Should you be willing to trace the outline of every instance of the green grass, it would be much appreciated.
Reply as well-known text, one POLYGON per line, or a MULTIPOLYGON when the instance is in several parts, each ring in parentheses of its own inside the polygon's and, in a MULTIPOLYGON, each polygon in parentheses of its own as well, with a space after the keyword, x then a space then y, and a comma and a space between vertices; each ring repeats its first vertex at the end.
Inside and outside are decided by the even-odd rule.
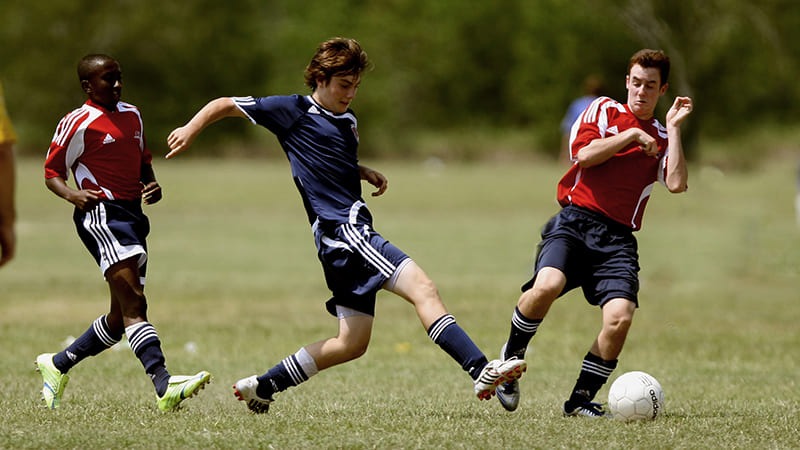
MULTIPOLYGON (((470 380, 451 359, 429 341, 409 305, 391 294, 381 293, 370 351, 359 360, 325 371, 305 384, 279 395, 269 415, 253 416, 232 395, 231 384, 241 377, 262 373, 300 346, 336 333, 336 322, 322 307, 328 296, 302 209, 285 161, 205 161, 182 159, 156 162, 156 172, 166 192, 162 203, 147 208, 153 227, 147 288, 150 318, 159 330, 172 374, 211 370, 215 381, 178 413, 158 413, 150 381, 128 349, 106 352, 75 367, 60 410, 44 410, 39 399, 40 380, 32 366, 37 353, 60 350, 63 339, 81 334, 107 307, 107 287, 73 230, 70 206, 45 190, 39 161, 21 161, 18 168, 19 256, 0 272, 0 448, 785 448, 800 446, 798 422, 800 231, 794 221, 794 166, 777 163, 743 176, 693 167, 688 193, 671 197, 662 186, 655 189, 639 238, 642 270, 641 306, 616 373, 644 369, 661 381, 667 395, 666 414, 654 422, 628 424, 561 418, 559 408, 574 381, 580 362, 599 328, 599 315, 576 291, 556 303, 532 345, 520 409, 509 415, 495 402, 479 402, 473 395, 470 380), (190 341, 198 347, 197 354, 185 350, 190 341)), ((391 187, 383 198, 366 197, 376 217, 376 229, 414 257, 436 282, 450 311, 491 358, 505 340, 519 285, 527 278, 540 227, 555 210, 554 186, 563 168, 551 164, 530 162, 435 166, 364 161, 387 174, 391 187)))

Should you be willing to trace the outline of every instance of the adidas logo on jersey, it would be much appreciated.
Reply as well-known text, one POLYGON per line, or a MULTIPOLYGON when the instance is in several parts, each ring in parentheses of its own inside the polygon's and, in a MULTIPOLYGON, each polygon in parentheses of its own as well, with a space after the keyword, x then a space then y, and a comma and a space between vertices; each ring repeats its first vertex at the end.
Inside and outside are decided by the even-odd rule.
POLYGON ((103 140, 103 144, 107 144, 114 143, 115 141, 115 139, 108 132, 103 140))

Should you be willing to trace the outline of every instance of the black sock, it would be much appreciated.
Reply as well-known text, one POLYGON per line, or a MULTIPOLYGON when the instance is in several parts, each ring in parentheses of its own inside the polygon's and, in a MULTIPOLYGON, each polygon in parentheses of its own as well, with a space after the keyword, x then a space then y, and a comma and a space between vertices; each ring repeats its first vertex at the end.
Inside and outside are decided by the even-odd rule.
POLYGON ((148 322, 140 322, 129 326, 125 329, 131 348, 144 367, 145 371, 151 379, 158 395, 161 396, 166 392, 170 375, 167 370, 165 364, 165 359, 157 333, 153 325, 148 322))
POLYGON ((565 404, 565 410, 569 411, 578 406, 592 401, 599 390, 607 381, 609 377, 617 365, 617 360, 605 360, 589 352, 586 355, 582 363, 581 371, 569 399, 565 404))
POLYGON ((524 359, 528 344, 537 331, 543 319, 532 319, 526 318, 516 306, 511 321, 511 327, 509 337, 506 343, 505 352, 502 358, 507 359, 514 356, 520 359, 524 359))
POLYGON ((122 334, 114 334, 108 327, 105 314, 97 318, 87 330, 64 350, 54 355, 53 362, 56 368, 62 373, 66 373, 81 361, 87 357, 96 355, 112 346, 120 341, 122 334))

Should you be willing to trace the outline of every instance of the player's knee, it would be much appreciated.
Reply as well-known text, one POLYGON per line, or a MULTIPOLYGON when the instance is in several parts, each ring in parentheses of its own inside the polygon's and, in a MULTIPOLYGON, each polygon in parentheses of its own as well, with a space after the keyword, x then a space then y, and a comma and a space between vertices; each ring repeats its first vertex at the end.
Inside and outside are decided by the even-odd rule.
POLYGON ((368 348, 368 341, 359 340, 359 341, 345 341, 340 349, 340 357, 343 361, 348 361, 353 360, 359 358, 365 354, 368 348))
POLYGON ((608 330, 613 334, 620 333, 626 333, 629 329, 632 323, 632 315, 622 313, 613 315, 607 319, 605 325, 608 330))

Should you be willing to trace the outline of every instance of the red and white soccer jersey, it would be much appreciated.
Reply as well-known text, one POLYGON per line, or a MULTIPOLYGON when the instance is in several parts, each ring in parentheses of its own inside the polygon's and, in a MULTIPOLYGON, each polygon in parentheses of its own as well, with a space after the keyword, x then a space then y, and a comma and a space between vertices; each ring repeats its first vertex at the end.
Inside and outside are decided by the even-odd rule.
POLYGON ((666 167, 667 141, 667 130, 654 118, 647 121, 639 120, 627 106, 607 97, 600 97, 591 103, 574 124, 570 135, 570 149, 572 161, 576 161, 578 151, 596 139, 614 136, 629 128, 638 127, 656 139, 659 151, 658 158, 648 156, 640 150, 638 142, 632 142, 608 160, 595 166, 584 168, 575 163, 561 179, 557 188, 557 197, 559 204, 580 206, 600 213, 634 230, 640 229, 645 208, 655 182, 664 183, 666 167))
POLYGON ((45 179, 60 177, 67 180, 69 171, 73 172, 78 189, 101 190, 108 200, 134 200, 142 198, 141 170, 142 164, 152 164, 152 155, 146 146, 141 115, 136 107, 128 103, 118 102, 116 111, 110 111, 88 99, 85 104, 63 117, 57 127, 48 151, 45 166, 45 179))

